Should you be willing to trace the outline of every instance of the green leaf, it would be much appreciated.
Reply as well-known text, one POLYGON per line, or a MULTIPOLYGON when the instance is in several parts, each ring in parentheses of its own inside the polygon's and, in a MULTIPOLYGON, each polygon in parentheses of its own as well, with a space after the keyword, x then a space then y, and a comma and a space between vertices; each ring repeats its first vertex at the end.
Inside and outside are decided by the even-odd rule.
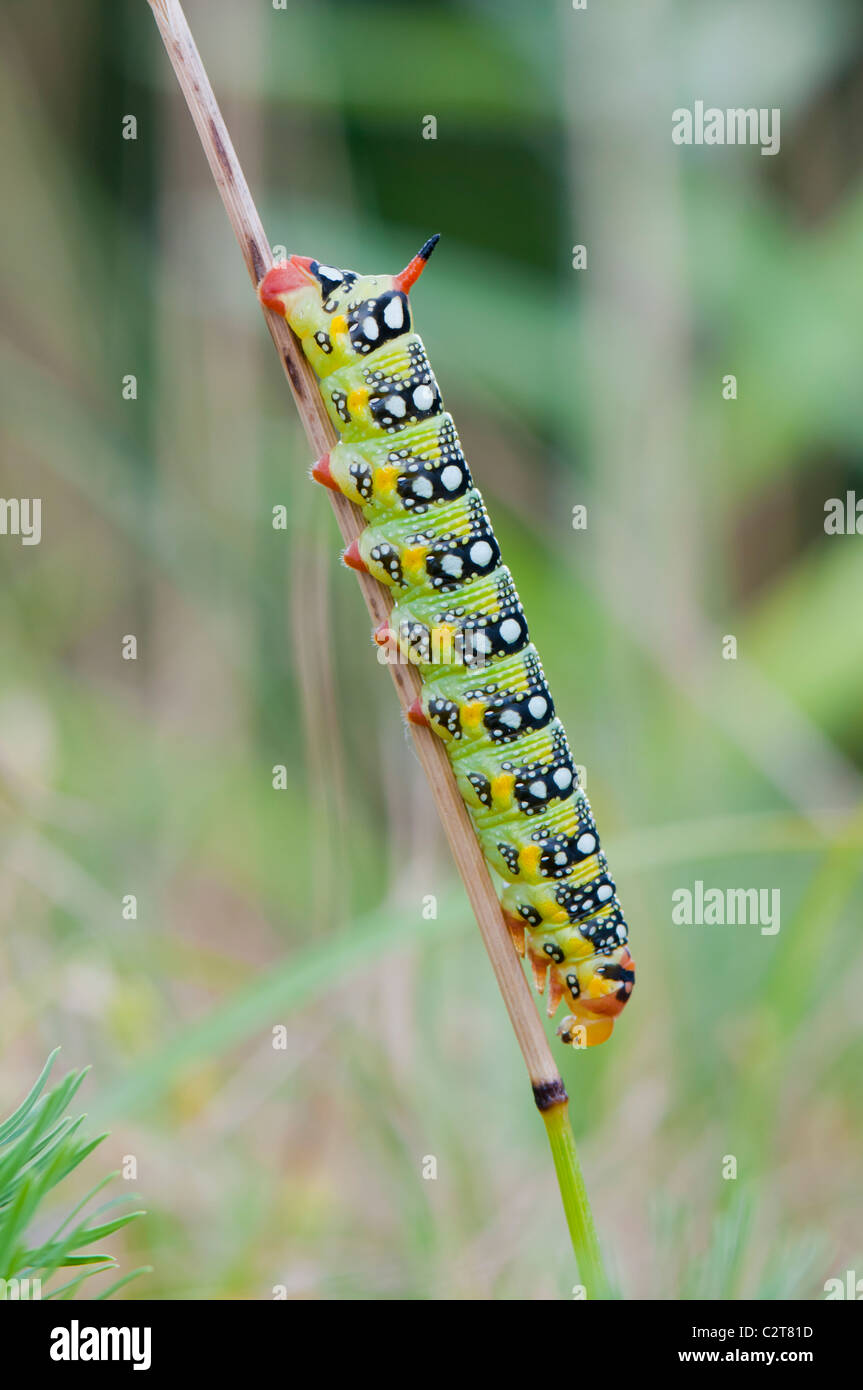
POLYGON ((95 1195, 117 1176, 115 1172, 99 1180, 74 1206, 49 1239, 34 1242, 28 1233, 44 1201, 105 1140, 104 1132, 89 1140, 80 1136, 85 1116, 74 1118, 64 1113, 83 1081, 87 1071, 71 1072, 47 1094, 43 1094, 55 1049, 30 1092, 0 1128, 0 1276, 7 1279, 25 1275, 41 1280, 45 1297, 71 1298, 92 1274, 118 1266, 112 1256, 105 1254, 81 1254, 82 1249, 119 1231, 143 1214, 140 1209, 94 1223, 94 1218, 135 1199, 128 1194, 101 1204, 69 1229, 75 1218, 84 1213, 95 1195), (84 1267, 85 1273, 53 1289, 45 1287, 58 1269, 84 1267))

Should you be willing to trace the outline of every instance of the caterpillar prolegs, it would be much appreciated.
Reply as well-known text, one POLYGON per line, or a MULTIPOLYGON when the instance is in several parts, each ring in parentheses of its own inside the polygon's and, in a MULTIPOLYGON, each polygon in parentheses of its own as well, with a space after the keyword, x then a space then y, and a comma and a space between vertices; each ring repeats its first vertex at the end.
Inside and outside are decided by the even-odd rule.
POLYGON ((296 255, 270 269, 258 288, 262 303, 286 317, 319 379, 321 395, 340 442, 311 469, 314 479, 341 492, 361 509, 368 526, 343 555, 348 566, 367 571, 396 592, 389 628, 375 635, 418 666, 423 692, 408 716, 442 737, 489 867, 505 882, 500 901, 517 950, 524 955, 525 937, 538 991, 548 988, 548 1014, 553 1015, 564 997, 571 1011, 557 1030, 564 1041, 586 1047, 606 1040, 633 987, 634 974, 627 929, 593 819, 509 570, 505 566, 481 496, 475 487, 420 338, 413 332, 408 294, 438 241, 435 235, 399 275, 363 276, 296 255))

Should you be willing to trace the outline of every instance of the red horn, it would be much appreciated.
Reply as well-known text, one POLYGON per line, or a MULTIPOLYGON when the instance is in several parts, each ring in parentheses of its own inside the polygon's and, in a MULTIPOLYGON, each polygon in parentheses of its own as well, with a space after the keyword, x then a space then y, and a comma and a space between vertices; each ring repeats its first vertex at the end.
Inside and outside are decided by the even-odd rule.
POLYGON ((393 277, 393 283, 395 288, 408 294, 421 274, 440 237, 438 233, 429 238, 420 250, 403 271, 393 277))

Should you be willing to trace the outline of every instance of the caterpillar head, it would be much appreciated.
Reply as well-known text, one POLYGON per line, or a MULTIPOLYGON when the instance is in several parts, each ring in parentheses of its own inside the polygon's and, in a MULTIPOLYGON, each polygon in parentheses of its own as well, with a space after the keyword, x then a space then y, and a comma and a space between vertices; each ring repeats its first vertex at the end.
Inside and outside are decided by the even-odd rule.
POLYGON ((395 275, 363 276, 296 254, 271 268, 257 288, 263 305, 284 316, 299 339, 319 378, 364 357, 383 344, 411 331, 411 322, 408 296, 439 239, 438 234, 429 239, 404 270, 395 275))
POLYGON ((571 1002, 572 1012, 564 1020, 557 1030, 563 1041, 577 1047, 588 1047, 604 1041, 611 1033, 615 1019, 626 1005, 631 994, 635 977, 634 963, 627 947, 623 945, 609 957, 592 956, 586 960, 575 962, 558 968, 565 972, 566 996, 571 1002))

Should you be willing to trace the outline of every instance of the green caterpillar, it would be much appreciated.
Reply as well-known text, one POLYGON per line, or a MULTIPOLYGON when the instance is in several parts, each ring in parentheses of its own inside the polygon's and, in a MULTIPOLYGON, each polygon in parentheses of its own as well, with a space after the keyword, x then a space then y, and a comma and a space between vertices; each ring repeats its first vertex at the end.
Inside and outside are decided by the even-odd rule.
POLYGON ((368 526, 343 555, 347 565, 369 572, 397 594, 389 626, 375 635, 418 666, 424 690, 408 716, 442 737, 488 865, 506 884, 500 898, 517 950, 524 955, 526 933, 537 989, 548 985, 548 1013, 552 1016, 565 996, 571 1011, 557 1030, 565 1042, 584 1047, 605 1041, 633 988, 634 974, 627 929, 591 814, 511 577, 462 452, 452 418, 446 412, 422 342, 413 331, 408 296, 439 238, 434 236, 398 276, 362 276, 295 255, 270 269, 258 288, 262 303, 288 319, 319 379, 322 397, 340 442, 311 469, 314 479, 340 492, 361 508, 368 526))

